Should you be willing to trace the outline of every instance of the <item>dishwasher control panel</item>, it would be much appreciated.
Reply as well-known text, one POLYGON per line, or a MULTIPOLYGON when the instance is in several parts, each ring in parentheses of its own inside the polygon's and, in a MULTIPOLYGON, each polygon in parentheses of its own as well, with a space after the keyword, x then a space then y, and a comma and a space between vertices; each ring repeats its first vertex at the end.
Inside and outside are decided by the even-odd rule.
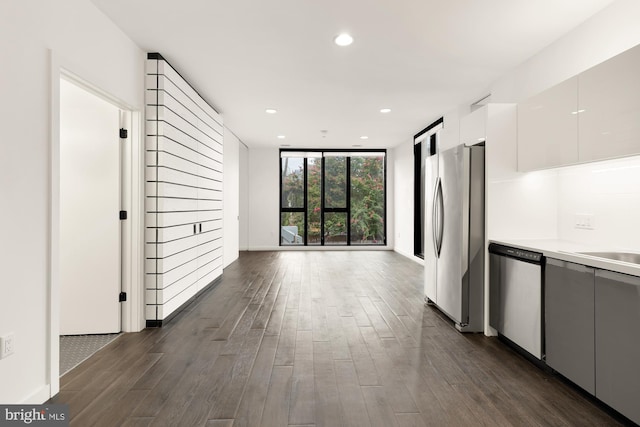
POLYGON ((520 260, 527 261, 535 263, 541 263, 543 258, 542 253, 535 252, 512 247, 498 244, 492 242, 489 246, 489 252, 497 255, 501 255, 511 257, 520 260))

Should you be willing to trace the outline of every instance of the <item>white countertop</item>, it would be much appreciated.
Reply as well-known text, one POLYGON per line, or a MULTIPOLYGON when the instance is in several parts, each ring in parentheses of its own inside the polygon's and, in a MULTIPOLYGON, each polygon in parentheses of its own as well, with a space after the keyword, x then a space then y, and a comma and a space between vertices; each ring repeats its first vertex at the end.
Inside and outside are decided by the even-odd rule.
POLYGON ((601 246, 595 247, 577 243, 559 240, 496 240, 492 239, 490 242, 511 246, 522 249, 540 252, 546 257, 582 264, 597 268, 636 276, 640 276, 640 264, 629 263, 581 254, 577 252, 607 252, 605 251, 629 252, 601 246))

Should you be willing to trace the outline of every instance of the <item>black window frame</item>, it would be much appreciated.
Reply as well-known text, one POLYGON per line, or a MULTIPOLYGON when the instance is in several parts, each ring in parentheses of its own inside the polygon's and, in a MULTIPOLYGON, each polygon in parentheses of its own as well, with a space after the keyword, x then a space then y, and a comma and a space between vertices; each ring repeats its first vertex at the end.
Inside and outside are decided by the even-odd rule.
MULTIPOLYGON (((279 221, 282 222, 282 214, 288 212, 295 213, 299 212, 303 213, 305 227, 303 237, 303 245, 307 246, 307 191, 306 192, 308 178, 307 161, 307 157, 304 158, 303 167, 303 186, 304 190, 302 207, 283 207, 283 184, 282 161, 282 157, 280 157, 280 167, 279 178, 280 182, 279 191, 279 221)), ((282 245, 282 233, 279 226, 279 234, 280 246, 300 246, 298 245, 282 245)))
POLYGON ((321 206, 320 219, 321 226, 320 239, 320 245, 311 245, 311 247, 341 247, 348 246, 375 247, 387 245, 387 149, 324 149, 280 148, 279 153, 279 225, 279 247, 296 247, 303 246, 308 247, 308 217, 307 213, 308 195, 308 175, 307 158, 321 158, 321 193, 320 202, 321 206), (325 158, 324 153, 380 153, 383 159, 383 238, 381 243, 351 243, 351 156, 346 155, 346 164, 345 168, 346 180, 346 204, 345 208, 325 207, 325 158), (315 153, 319 155, 312 157, 304 157, 303 168, 304 204, 302 208, 291 208, 282 206, 283 182, 282 163, 282 152, 294 152, 315 153), (304 227, 303 244, 282 244, 282 214, 288 212, 302 212, 304 219, 304 227), (346 213, 346 244, 326 244, 324 234, 324 219, 325 213, 346 213))

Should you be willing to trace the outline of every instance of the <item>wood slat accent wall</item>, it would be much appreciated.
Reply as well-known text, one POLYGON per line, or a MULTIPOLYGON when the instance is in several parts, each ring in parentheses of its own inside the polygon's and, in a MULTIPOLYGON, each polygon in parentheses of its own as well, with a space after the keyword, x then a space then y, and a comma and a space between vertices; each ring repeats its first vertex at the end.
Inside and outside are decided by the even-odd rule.
POLYGON ((148 326, 157 325, 221 276, 223 268, 223 131, 222 118, 160 54, 149 54, 146 66, 146 214, 145 256, 146 318, 148 326))

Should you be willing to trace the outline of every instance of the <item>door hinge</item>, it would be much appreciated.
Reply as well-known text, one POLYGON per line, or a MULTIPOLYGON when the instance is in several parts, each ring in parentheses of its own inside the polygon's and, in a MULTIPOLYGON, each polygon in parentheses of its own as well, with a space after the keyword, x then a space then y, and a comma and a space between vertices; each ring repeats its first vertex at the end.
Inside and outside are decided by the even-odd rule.
POLYGON ((122 211, 119 212, 119 219, 122 220, 126 220, 127 218, 127 211, 122 210, 122 211))
POLYGON ((119 297, 119 302, 123 302, 127 301, 127 296, 126 292, 120 292, 119 297))
POLYGON ((121 128, 119 131, 119 137, 122 139, 126 139, 128 137, 128 133, 127 129, 121 128))

